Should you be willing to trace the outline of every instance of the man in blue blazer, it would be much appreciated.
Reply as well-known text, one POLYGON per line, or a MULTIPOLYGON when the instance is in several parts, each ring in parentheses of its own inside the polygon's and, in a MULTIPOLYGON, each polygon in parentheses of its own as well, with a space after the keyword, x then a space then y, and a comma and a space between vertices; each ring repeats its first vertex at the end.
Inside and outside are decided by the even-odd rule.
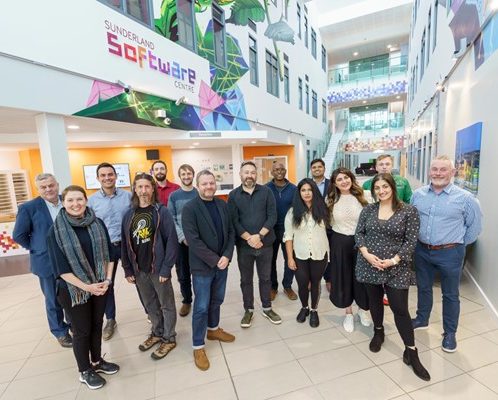
POLYGON ((17 216, 13 234, 14 240, 22 246, 30 251, 30 266, 32 273, 38 276, 41 288, 45 298, 46 311, 50 330, 57 339, 62 347, 72 347, 72 339, 68 331, 69 325, 64 322, 63 310, 56 298, 56 282, 47 250, 47 234, 62 206, 59 194, 59 185, 55 178, 52 174, 44 173, 35 177, 35 184, 40 196, 20 206, 17 216))
POLYGON ((220 307, 224 300, 229 264, 233 254, 235 239, 235 233, 230 217, 227 204, 222 200, 215 197, 216 187, 216 181, 213 173, 208 170, 202 170, 196 177, 199 195, 185 204, 182 211, 182 226, 189 249, 189 259, 194 295, 194 301, 192 319, 193 352, 195 365, 202 370, 207 370, 210 365, 204 349, 207 330, 207 340, 217 340, 223 342, 233 342, 236 338, 219 327, 220 317, 220 307))

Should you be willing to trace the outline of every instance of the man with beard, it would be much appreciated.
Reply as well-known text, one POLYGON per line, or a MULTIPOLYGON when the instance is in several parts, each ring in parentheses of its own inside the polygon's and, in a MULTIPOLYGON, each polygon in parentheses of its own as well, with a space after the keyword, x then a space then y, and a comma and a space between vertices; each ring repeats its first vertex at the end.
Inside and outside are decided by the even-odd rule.
POLYGON ((159 201, 166 206, 168 205, 168 200, 172 192, 173 192, 180 188, 180 186, 173 182, 169 182, 166 177, 168 169, 166 164, 163 160, 158 160, 153 163, 151 167, 152 174, 156 181, 157 185, 157 189, 159 196, 159 201))
POLYGON ((194 308, 192 318, 192 333, 195 365, 203 371, 208 369, 210 365, 204 349, 205 345, 206 330, 208 340, 217 340, 221 342, 233 342, 236 337, 219 327, 220 317, 220 307, 224 300, 229 264, 233 254, 235 236, 227 205, 224 201, 215 197, 216 187, 216 181, 213 173, 208 170, 203 170, 196 176, 199 195, 184 206, 182 218, 184 232, 189 244, 189 248, 194 294, 194 308))
POLYGON ((294 272, 288 266, 287 257, 287 253, 285 249, 285 245, 282 241, 285 229, 284 224, 285 218, 288 211, 291 206, 296 190, 296 186, 290 182, 285 178, 287 170, 281 162, 274 162, 271 171, 273 178, 267 185, 271 190, 275 198, 277 213, 277 221, 274 228, 276 239, 273 245, 273 251, 271 275, 271 300, 273 301, 278 291, 277 266, 277 260, 280 247, 282 250, 284 261, 284 274, 282 283, 284 291, 290 300, 296 300, 297 296, 291 287, 294 275, 294 272))
POLYGON ((170 195, 167 207, 173 217, 178 238, 179 248, 178 257, 176 263, 177 276, 180 284, 180 288, 183 299, 179 315, 183 317, 187 316, 190 312, 192 300, 191 275, 189 263, 189 252, 188 243, 182 227, 182 210, 186 203, 197 197, 197 190, 193 185, 194 171, 193 167, 187 164, 184 164, 179 167, 178 173, 181 183, 181 187, 170 195))
POLYGON ((116 307, 114 291, 114 284, 116 275, 117 265, 121 257, 121 225, 123 216, 129 209, 131 205, 131 193, 116 187, 117 174, 113 165, 109 163, 105 162, 98 165, 96 170, 97 178, 101 185, 101 189, 88 198, 88 207, 92 208, 98 218, 103 221, 108 231, 112 245, 112 253, 110 257, 114 265, 113 269, 112 282, 107 291, 107 298, 105 312, 107 321, 102 334, 103 340, 108 340, 113 336, 116 326, 116 307))
POLYGON ((159 342, 160 344, 150 356, 157 361, 165 356, 176 347, 176 312, 174 294, 171 279, 171 270, 176 260, 178 244, 174 221, 166 207, 157 201, 157 191, 156 184, 152 176, 146 173, 140 173, 135 176, 133 184, 132 207, 125 215, 123 219, 121 235, 122 239, 122 263, 127 281, 136 284, 146 308, 152 325, 152 331, 150 335, 138 348, 142 351, 147 351, 159 342))
POLYGON ((271 191, 268 187, 256 183, 257 171, 255 163, 251 161, 244 161, 241 166, 239 174, 242 184, 230 193, 228 203, 232 220, 234 225, 236 237, 238 266, 240 271, 242 292, 245 312, 241 322, 241 327, 247 328, 251 326, 254 310, 254 295, 253 286, 254 262, 256 266, 259 280, 259 290, 263 311, 262 315, 275 324, 281 324, 281 317, 271 309, 271 262, 273 254, 273 243, 275 239, 275 233, 273 229, 277 218, 275 199, 271 191))

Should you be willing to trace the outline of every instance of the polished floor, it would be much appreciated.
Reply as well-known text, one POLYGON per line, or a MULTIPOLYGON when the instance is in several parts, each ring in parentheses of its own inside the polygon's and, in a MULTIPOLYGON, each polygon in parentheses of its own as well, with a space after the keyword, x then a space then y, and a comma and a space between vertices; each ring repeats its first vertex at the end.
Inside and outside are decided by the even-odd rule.
MULTIPOLYGON (((242 399, 247 400, 270 399, 400 399, 498 399, 498 319, 490 312, 476 287, 464 276, 462 283, 461 321, 458 336, 458 351, 450 355, 440 350, 441 318, 440 289, 435 289, 436 304, 429 330, 416 332, 417 345, 423 362, 432 375, 432 382, 425 382, 415 377, 401 359, 403 349, 390 312, 386 307, 386 341, 380 353, 374 354, 367 349, 372 330, 358 325, 355 333, 349 334, 342 329, 342 311, 333 307, 323 290, 319 311, 322 323, 315 329, 296 323, 295 317, 299 309, 298 301, 289 301, 281 291, 274 302, 274 309, 284 318, 280 326, 273 325, 258 313, 251 328, 243 330, 239 325, 242 312, 238 270, 235 264, 230 269, 226 300, 222 308, 221 326, 237 336, 235 343, 208 342, 206 348, 212 367, 206 372, 199 371, 192 362, 190 316, 177 319, 178 347, 163 360, 153 361, 148 353, 141 353, 136 346, 146 337, 150 327, 139 305, 135 289, 124 280, 120 270, 117 282, 118 328, 114 337, 103 345, 106 359, 120 363, 122 369, 118 374, 105 378, 109 381, 104 388, 92 392, 80 383, 72 351, 61 348, 48 331, 41 295, 36 278, 29 274, 0 278, 0 399, 26 400, 31 399, 134 399, 193 399, 242 399)), ((411 312, 415 312, 416 292, 411 290, 410 298, 411 312)), ((178 286, 174 278, 177 295, 178 286)))

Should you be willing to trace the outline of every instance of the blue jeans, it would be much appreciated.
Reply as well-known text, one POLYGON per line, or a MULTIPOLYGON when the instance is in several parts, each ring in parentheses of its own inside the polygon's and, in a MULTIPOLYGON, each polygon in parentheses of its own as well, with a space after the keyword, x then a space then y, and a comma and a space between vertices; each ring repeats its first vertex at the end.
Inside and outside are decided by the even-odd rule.
POLYGON ((228 268, 221 270, 215 267, 209 275, 201 275, 193 274, 192 279, 194 294, 194 301, 192 319, 192 327, 193 345, 194 349, 204 347, 207 328, 214 329, 218 327, 220 319, 220 307, 224 300, 227 278, 228 268))
POLYGON ((279 249, 281 248, 283 254, 284 260, 284 274, 282 284, 284 288, 291 288, 294 275, 294 271, 289 268, 288 265, 287 253, 286 250, 285 245, 282 241, 285 230, 284 226, 275 226, 274 228, 276 239, 273 244, 273 254, 271 268, 271 283, 272 289, 277 290, 278 286, 277 269, 277 261, 279 249))
POLYGON ((48 277, 39 277, 40 286, 45 298, 45 304, 47 317, 51 333, 57 338, 65 336, 68 332, 69 326, 64 320, 64 314, 62 306, 59 303, 57 299, 56 288, 56 280, 53 275, 48 277))
POLYGON ((465 248, 463 244, 452 248, 436 250, 429 250, 418 242, 415 252, 415 259, 417 282, 418 299, 417 310, 417 319, 423 322, 428 322, 432 308, 433 302, 433 293, 432 288, 436 271, 440 273, 443 302, 443 327, 445 333, 456 333, 458 324, 460 310, 459 287, 465 252, 465 248))

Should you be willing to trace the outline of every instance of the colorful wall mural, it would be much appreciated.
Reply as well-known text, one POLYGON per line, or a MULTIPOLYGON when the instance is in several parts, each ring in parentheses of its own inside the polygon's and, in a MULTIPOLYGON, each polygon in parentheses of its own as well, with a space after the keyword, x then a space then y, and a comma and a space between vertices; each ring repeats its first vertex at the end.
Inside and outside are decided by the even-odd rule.
POLYGON ((455 177, 454 183, 462 188, 467 190, 476 195, 478 192, 480 157, 482 129, 482 122, 479 122, 456 132, 455 167, 457 169, 457 173, 455 177))
POLYGON ((370 86, 357 87, 338 91, 330 90, 327 96, 327 100, 329 104, 337 104, 378 97, 388 96, 405 93, 407 92, 407 80, 399 80, 397 81, 380 84, 376 86, 370 86))
MULTIPOLYGON (((274 50, 280 66, 282 55, 277 42, 294 43, 294 32, 283 18, 284 11, 289 5, 289 0, 282 0, 282 15, 278 21, 272 21, 269 10, 269 0, 221 0, 217 4, 225 9, 226 32, 225 45, 227 62, 225 67, 215 63, 214 34, 211 12, 212 0, 195 0, 195 27, 197 54, 210 61, 210 82, 201 82, 199 93, 194 93, 199 99, 199 106, 187 104, 176 104, 176 99, 167 99, 133 90, 126 94, 120 86, 97 81, 94 83, 85 109, 78 111, 75 115, 164 127, 187 130, 251 130, 245 108, 244 95, 237 84, 249 70, 248 64, 243 56, 238 40, 228 32, 229 24, 247 26, 250 20, 256 23, 266 25, 265 35, 272 40, 274 50), (157 110, 165 110, 169 120, 157 117, 157 110), (209 21, 203 27, 201 21, 209 21)), ((155 20, 155 31, 167 39, 177 42, 179 38, 176 0, 162 0, 159 15, 155 20)), ((283 72, 279 67, 281 81, 283 72)))

